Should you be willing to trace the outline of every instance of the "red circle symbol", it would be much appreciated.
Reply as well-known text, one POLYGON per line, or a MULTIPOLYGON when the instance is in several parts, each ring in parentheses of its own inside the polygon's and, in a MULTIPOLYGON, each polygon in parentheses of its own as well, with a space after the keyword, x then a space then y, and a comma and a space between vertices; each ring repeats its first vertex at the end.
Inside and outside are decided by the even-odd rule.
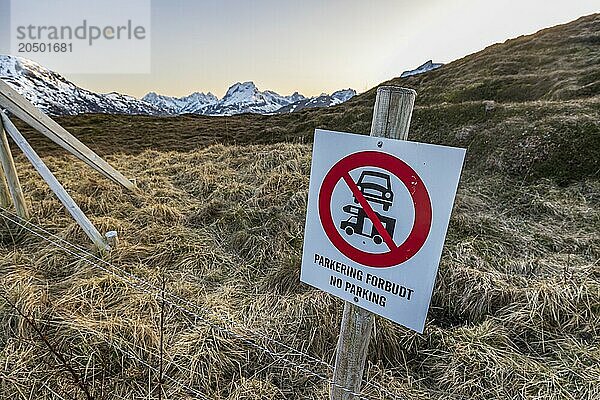
POLYGON ((415 171, 407 164, 401 160, 389 154, 375 151, 364 151, 347 156, 334 165, 324 179, 319 194, 319 213, 321 222, 326 234, 334 246, 346 256, 352 260, 365 266, 383 268, 395 266, 412 258, 423 246, 429 234, 432 220, 432 211, 430 198, 424 183, 415 171), (362 167, 375 167, 389 172, 400 180, 406 187, 411 195, 415 212, 414 221, 410 234, 402 244, 396 245, 378 217, 350 176, 349 172, 362 167), (344 180, 364 210, 390 251, 382 253, 373 253, 364 251, 353 246, 343 238, 333 220, 331 209, 331 202, 334 190, 339 181, 344 180))

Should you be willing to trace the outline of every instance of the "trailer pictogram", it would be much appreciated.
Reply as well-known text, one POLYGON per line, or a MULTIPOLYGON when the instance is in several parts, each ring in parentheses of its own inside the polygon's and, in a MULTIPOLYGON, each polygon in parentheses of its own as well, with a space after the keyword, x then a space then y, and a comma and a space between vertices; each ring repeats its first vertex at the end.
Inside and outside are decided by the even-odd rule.
MULTIPOLYGON (((356 234, 372 239, 375 244, 379 245, 383 243, 383 239, 377 230, 375 225, 373 223, 370 230, 365 230, 365 222, 369 219, 365 210, 360 207, 349 205, 345 205, 343 211, 351 216, 348 219, 341 222, 340 228, 349 236, 356 234)), ((376 217, 381 221, 385 229, 392 238, 393 238, 396 221, 395 219, 383 216, 376 212, 376 217)))

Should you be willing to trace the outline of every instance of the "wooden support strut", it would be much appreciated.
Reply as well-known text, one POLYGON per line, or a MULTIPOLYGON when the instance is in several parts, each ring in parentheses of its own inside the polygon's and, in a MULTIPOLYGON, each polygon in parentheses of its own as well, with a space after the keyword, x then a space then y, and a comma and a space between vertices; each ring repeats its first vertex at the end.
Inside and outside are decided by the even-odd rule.
POLYGON ((108 178, 130 190, 135 190, 135 185, 127 179, 118 171, 111 166, 99 156, 86 146, 57 123, 35 107, 22 96, 8 85, 0 79, 0 106, 4 108, 34 128, 54 142, 65 149, 108 178))
MULTIPOLYGON (((343 316, 337 348, 335 367, 331 390, 330 400, 356 400, 361 397, 357 395, 361 390, 361 386, 371 334, 374 327, 374 314, 351 303, 345 301, 343 316)), ((371 130, 371 136, 407 140, 416 94, 414 90, 391 86, 378 87, 371 130)))
MULTIPOLYGON (((20 182, 17 174, 16 169, 2 120, 0 120, 0 182, 0 193, 6 187, 4 183, 4 176, 8 185, 9 193, 16 210, 17 215, 27 220, 29 217, 28 209, 24 197, 20 182), (5 172, 3 177, 1 172, 5 172)), ((10 200, 7 200, 3 207, 8 207, 10 204, 10 200)), ((4 199, 1 203, 5 203, 4 199)))
POLYGON ((79 225, 80 225, 86 234, 98 248, 103 251, 107 249, 107 245, 102 236, 89 219, 85 215, 48 168, 22 135, 8 118, 4 112, 1 112, 1 118, 7 132, 33 165, 37 172, 39 173, 79 225))
POLYGON ((0 207, 7 208, 9 208, 11 204, 11 199, 9 191, 6 180, 6 178, 3 167, 2 168, 2 164, 0 161, 0 207))

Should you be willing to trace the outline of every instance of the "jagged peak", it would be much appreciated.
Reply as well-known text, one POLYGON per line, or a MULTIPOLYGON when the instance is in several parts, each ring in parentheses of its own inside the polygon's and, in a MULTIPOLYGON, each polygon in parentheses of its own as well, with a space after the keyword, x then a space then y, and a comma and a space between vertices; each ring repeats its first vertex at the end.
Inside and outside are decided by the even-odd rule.
MULTIPOLYGON (((260 91, 253 81, 237 82, 230 86, 224 97, 220 99, 211 92, 206 93, 197 91, 183 97, 172 97, 152 91, 143 96, 141 100, 116 92, 104 94, 94 93, 78 87, 61 76, 34 62, 23 58, 7 55, 0 55, 0 75, 16 88, 25 94, 27 98, 46 111, 55 114, 73 114, 89 112, 169 114, 193 113, 213 115, 227 115, 247 112, 267 114, 276 112, 283 107, 299 102, 311 100, 296 91, 287 97, 271 90, 260 91)), ((338 91, 334 101, 322 101, 321 104, 338 104, 347 98, 344 91, 338 91)))
POLYGON ((237 93, 253 93, 259 91, 255 83, 251 81, 245 82, 237 82, 229 87, 223 99, 230 97, 237 93))

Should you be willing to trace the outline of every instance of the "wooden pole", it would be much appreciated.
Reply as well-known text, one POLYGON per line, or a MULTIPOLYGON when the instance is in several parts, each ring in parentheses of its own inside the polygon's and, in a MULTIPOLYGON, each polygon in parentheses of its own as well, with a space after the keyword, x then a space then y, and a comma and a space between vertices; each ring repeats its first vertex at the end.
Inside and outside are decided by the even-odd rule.
POLYGON ((23 152, 32 164, 38 173, 39 173, 79 225, 80 225, 86 234, 98 248, 103 251, 108 247, 102 236, 92 223, 85 215, 48 168, 6 115, 2 111, 1 118, 6 130, 17 145, 23 152))
MULTIPOLYGON (((0 162, 7 181, 10 194, 13 203, 14 203, 17 215, 25 219, 29 218, 28 210, 18 176, 16 170, 13 157, 10 149, 3 123, 0 119, 0 162)), ((0 180, 4 181, 4 180, 0 175, 0 180)), ((0 189, 1 192, 4 189, 0 189)))
POLYGON ((109 245, 110 250, 116 250, 118 246, 118 233, 115 231, 108 231, 105 235, 106 240, 108 247, 109 245))
POLYGON ((59 145, 108 178, 132 191, 136 190, 134 184, 127 179, 103 159, 82 143, 65 129, 34 106, 21 95, 0 79, 0 106, 5 108, 14 115, 22 120, 59 145))
MULTIPOLYGON (((337 348, 335 367, 331 392, 330 400, 354 400, 359 399, 363 374, 371 335, 374 325, 374 314, 349 302, 345 302, 343 316, 337 348)), ((403 140, 407 140, 416 94, 414 90, 391 86, 378 87, 371 129, 371 136, 403 140)))
POLYGON ((4 208, 9 208, 11 204, 11 200, 9 190, 6 182, 6 178, 3 167, 2 168, 2 164, 0 161, 0 206, 4 208))

